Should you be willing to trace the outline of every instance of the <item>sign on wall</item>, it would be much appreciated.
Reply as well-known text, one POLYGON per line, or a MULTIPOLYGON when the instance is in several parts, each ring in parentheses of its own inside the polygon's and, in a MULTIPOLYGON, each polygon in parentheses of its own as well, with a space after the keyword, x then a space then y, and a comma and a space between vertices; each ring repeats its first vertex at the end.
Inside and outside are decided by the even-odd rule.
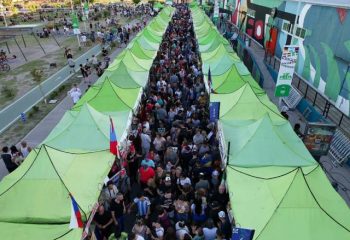
POLYGON ((285 45, 282 53, 280 67, 277 79, 275 91, 275 96, 278 97, 286 97, 289 95, 295 67, 298 55, 299 47, 297 46, 285 45))
POLYGON ((214 5, 214 11, 213 16, 214 18, 218 18, 219 16, 219 4, 218 0, 215 0, 214 5))

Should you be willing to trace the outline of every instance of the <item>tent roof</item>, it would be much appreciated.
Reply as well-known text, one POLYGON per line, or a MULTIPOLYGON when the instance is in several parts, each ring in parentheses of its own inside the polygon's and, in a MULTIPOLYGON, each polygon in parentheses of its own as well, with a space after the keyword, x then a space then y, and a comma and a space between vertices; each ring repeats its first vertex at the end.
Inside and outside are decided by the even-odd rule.
MULTIPOLYGON (((216 76, 212 76, 212 86, 216 93, 231 93, 239 89, 244 85, 247 83, 250 84, 250 85, 255 93, 260 94, 266 92, 262 89, 261 89, 259 85, 251 75, 243 63, 239 62, 241 63, 234 64, 227 72, 222 75, 216 76)), ((207 73, 205 75, 206 80, 208 80, 207 73)))
POLYGON ((148 71, 148 70, 152 65, 152 59, 142 59, 135 56, 129 49, 125 49, 125 50, 121 52, 118 56, 108 68, 107 70, 108 72, 112 72, 118 68, 121 63, 125 64, 128 68, 130 71, 141 72, 148 71))
POLYGON ((202 53, 201 56, 203 62, 203 66, 202 67, 204 72, 208 72, 210 66, 212 76, 225 74, 232 66, 234 64, 238 64, 236 65, 241 67, 242 69, 244 65, 237 55, 232 53, 228 53, 224 45, 220 44, 215 50, 209 53, 202 53))
POLYGON ((267 113, 269 114, 271 119, 274 124, 286 121, 280 114, 277 108, 274 104, 270 102, 266 94, 256 94, 250 85, 247 83, 240 88, 236 91, 231 93, 225 94, 210 94, 210 102, 220 102, 225 104, 220 104, 220 119, 223 120, 258 120, 267 113))
POLYGON ((26 159, 17 170, 6 176, 0 183, 0 203, 1 209, 0 222, 36 224, 52 224, 69 223, 71 212, 71 201, 68 194, 71 193, 77 202, 81 211, 83 219, 86 219, 90 210, 90 206, 96 202, 100 193, 99 185, 102 183, 110 168, 108 164, 113 161, 114 156, 107 151, 75 154, 61 151, 42 145, 38 151, 32 151, 26 159))
POLYGON ((232 206, 236 221, 243 227, 248 228, 255 229, 254 240, 271 240, 276 239, 293 240, 297 239, 302 240, 306 240, 350 239, 350 210, 345 203, 342 198, 338 195, 330 184, 322 169, 319 166, 305 176, 301 168, 297 168, 288 174, 276 178, 264 179, 251 176, 241 173, 230 167, 227 168, 227 181, 229 185, 230 196, 232 196, 232 206))
POLYGON ((8 240, 26 240, 30 239, 41 240, 57 240, 55 239, 64 240, 76 240, 81 238, 82 234, 82 229, 69 229, 69 224, 20 224, 14 223, 0 222, 0 230, 2 238, 8 240))
POLYGON ((110 121, 109 116, 113 119, 116 133, 118 136, 118 141, 121 142, 126 139, 129 119, 131 119, 131 111, 119 111, 105 115, 97 111, 85 103, 80 109, 80 111, 68 111, 61 120, 51 132, 47 138, 42 142, 45 144, 62 150, 77 151, 81 152, 86 151, 93 151, 108 150, 109 148, 110 121))
POLYGON ((280 166, 308 166, 313 165, 316 163, 305 147, 301 139, 297 137, 287 120, 275 126, 267 113, 261 119, 254 121, 243 121, 223 120, 221 121, 226 143, 230 142, 230 148, 229 165, 244 167, 280 166))
POLYGON ((131 41, 127 47, 128 50, 129 48, 131 52, 137 57, 143 59, 153 59, 156 55, 156 51, 151 50, 147 50, 141 47, 140 43, 136 41, 131 41))
POLYGON ((119 87, 124 89, 129 88, 135 88, 144 87, 146 84, 148 80, 149 74, 149 70, 143 71, 133 71, 129 69, 128 64, 121 62, 115 70, 111 71, 107 71, 105 72, 105 76, 109 77, 109 78, 113 84, 119 87))
MULTIPOLYGON (((95 86, 91 87, 85 95, 73 106, 72 110, 79 110, 85 103, 89 103, 92 107, 101 112, 107 112, 126 111, 134 109, 138 103, 137 101, 139 97, 141 91, 142 91, 140 87, 136 88, 125 89, 117 86, 113 84, 111 78, 106 77, 108 78, 103 82, 101 86, 95 86)), ((125 77, 123 80, 126 81, 125 77)))

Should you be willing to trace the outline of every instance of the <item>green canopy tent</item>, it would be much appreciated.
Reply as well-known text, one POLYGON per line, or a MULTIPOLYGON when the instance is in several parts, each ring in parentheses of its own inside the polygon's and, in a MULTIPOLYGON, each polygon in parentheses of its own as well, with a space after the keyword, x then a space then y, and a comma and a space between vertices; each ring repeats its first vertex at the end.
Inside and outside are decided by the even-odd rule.
MULTIPOLYGON (((72 107, 72 110, 79 110, 86 103, 87 103, 98 111, 107 113, 121 111, 127 111, 136 109, 139 100, 142 92, 142 90, 140 87, 127 89, 119 87, 113 84, 108 76, 105 81, 99 86, 95 86, 91 87, 87 93, 72 107)), ((125 82, 128 78, 120 78, 120 82, 124 79, 125 82)), ((121 87, 125 87, 127 83, 123 83, 125 84, 121 87)))
POLYGON ((126 49, 120 54, 118 56, 108 68, 107 70, 108 72, 112 72, 117 69, 120 64, 122 63, 128 66, 129 71, 141 72, 148 71, 149 69, 152 65, 152 59, 142 59, 137 57, 128 49, 126 49))
POLYGON ((81 239, 83 229, 80 228, 76 229, 69 229, 69 223, 63 224, 32 224, 16 223, 0 222, 0 231, 2 239, 11 240, 33 240, 31 239, 40 240, 76 240, 81 239))
POLYGON ((155 9, 157 11, 162 10, 160 9, 164 8, 163 4, 159 3, 161 2, 157 2, 153 5, 153 9, 155 9))
POLYGON ((143 48, 142 47, 139 42, 135 41, 131 41, 127 47, 137 58, 144 59, 154 59, 156 55, 156 51, 151 50, 147 50, 143 48))
POLYGON ((247 167, 278 166, 306 166, 315 165, 316 162, 305 147, 301 139, 295 134, 288 121, 286 121, 276 124, 272 122, 267 112, 262 118, 254 121, 245 121, 241 120, 237 121, 231 120, 221 120, 221 122, 226 143, 230 142, 230 152, 228 164, 241 167, 247 167))
POLYGON ((100 151, 109 149, 110 117, 112 118, 117 136, 119 142, 123 142, 127 136, 127 129, 131 122, 132 115, 132 111, 121 111, 110 113, 107 115, 102 114, 87 104, 84 104, 80 109, 80 111, 67 111, 61 120, 51 132, 47 138, 42 142, 45 144, 56 148, 62 150, 73 152, 100 151))
POLYGON ((286 121, 283 116, 281 116, 277 108, 274 104, 270 102, 266 94, 256 94, 250 85, 247 83, 234 92, 226 94, 210 94, 210 102, 221 102, 220 109, 220 120, 237 120, 244 121, 249 120, 254 121, 261 119, 265 114, 269 114, 269 116, 273 123, 276 124, 282 123, 286 121))
MULTIPOLYGON (((210 94, 210 102, 220 102, 220 117, 219 126, 222 130, 224 149, 230 141, 230 154, 226 170, 227 182, 232 210, 236 223, 245 228, 255 229, 254 240, 277 240, 281 239, 292 240, 298 239, 303 240, 350 239, 350 211, 343 200, 335 191, 319 165, 314 161, 285 119, 281 116, 275 105, 271 103, 267 96, 251 78, 246 79, 249 75, 239 72, 244 68, 222 67, 222 64, 230 65, 230 52, 222 47, 216 51, 203 52, 199 44, 204 68, 202 72, 206 73, 209 66, 213 74, 212 79, 213 87, 216 92, 227 94, 210 94), (220 71, 215 70, 219 66, 220 71), (212 66, 213 61, 216 65, 212 66)), ((205 36, 206 34, 216 36, 210 32, 212 24, 207 22, 207 16, 197 7, 193 7, 193 17, 196 35, 199 43, 211 44, 205 36)))
MULTIPOLYGON (((221 75, 216 76, 212 76, 212 87, 216 93, 231 93, 239 89, 247 83, 251 86, 254 92, 258 94, 261 94, 265 92, 253 78, 248 70, 242 62, 238 62, 231 67, 227 72, 221 75)), ((209 77, 207 76, 208 72, 203 74, 207 83, 209 77)))
MULTIPOLYGON (((290 172, 279 176, 255 176, 254 172, 255 168, 250 169, 249 174, 244 173, 234 167, 229 166, 227 169, 227 181, 231 198, 231 206, 236 220, 242 227, 255 229, 254 240, 273 240, 277 239, 292 240, 307 240, 350 239, 350 210, 344 201, 332 187, 320 166, 316 166, 312 169, 292 168, 290 172)), ((275 167, 266 167, 270 168, 270 172, 275 173, 275 167)))
MULTIPOLYGON (((114 156, 107 151, 102 151, 90 153, 82 153, 78 154, 60 151, 42 144, 40 149, 31 152, 24 162, 20 165, 18 169, 5 177, 0 183, 0 205, 1 207, 0 222, 24 224, 66 224, 70 222, 71 212, 71 202, 69 192, 73 195, 80 209, 83 219, 87 220, 88 215, 91 210, 91 206, 96 202, 100 193, 100 184, 102 183, 110 168, 109 164, 114 160, 114 156)), ((76 141, 81 140, 76 137, 76 141)))

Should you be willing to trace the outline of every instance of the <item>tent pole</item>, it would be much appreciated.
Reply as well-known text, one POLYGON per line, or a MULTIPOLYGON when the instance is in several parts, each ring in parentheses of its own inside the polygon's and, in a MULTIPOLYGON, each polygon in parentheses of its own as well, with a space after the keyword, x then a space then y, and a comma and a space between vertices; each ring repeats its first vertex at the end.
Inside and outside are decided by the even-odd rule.
POLYGON ((226 167, 228 165, 230 152, 230 140, 228 143, 227 156, 226 167))

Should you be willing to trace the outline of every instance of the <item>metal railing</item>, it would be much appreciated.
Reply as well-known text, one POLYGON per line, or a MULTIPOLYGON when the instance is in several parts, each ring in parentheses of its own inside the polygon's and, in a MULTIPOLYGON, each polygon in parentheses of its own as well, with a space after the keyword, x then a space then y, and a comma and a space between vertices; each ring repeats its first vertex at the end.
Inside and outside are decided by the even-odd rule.
MULTIPOLYGON (((292 84, 297 89, 302 93, 304 98, 308 100, 312 105, 314 107, 327 119, 333 122, 338 125, 345 134, 350 138, 350 118, 339 109, 336 107, 334 102, 328 99, 328 97, 318 91, 314 86, 301 76, 295 72, 293 77, 292 84)), ((280 63, 280 59, 275 56, 265 54, 265 63, 272 67, 275 71, 279 70, 280 63)))
MULTIPOLYGON (((292 85, 302 93, 304 98, 308 100, 312 105, 314 107, 327 119, 338 125, 339 127, 347 137, 350 137, 350 117, 344 114, 341 110, 335 106, 335 103, 328 98, 328 97, 321 93, 305 79, 303 78, 295 72, 292 81, 292 85)), ((225 25, 229 28, 234 29, 234 31, 238 33, 238 38, 245 43, 251 44, 253 43, 261 48, 264 48, 252 38, 248 35, 240 30, 236 25, 230 23, 225 25)), ((268 54, 265 50, 264 62, 278 72, 280 65, 280 60, 275 56, 268 54)))

